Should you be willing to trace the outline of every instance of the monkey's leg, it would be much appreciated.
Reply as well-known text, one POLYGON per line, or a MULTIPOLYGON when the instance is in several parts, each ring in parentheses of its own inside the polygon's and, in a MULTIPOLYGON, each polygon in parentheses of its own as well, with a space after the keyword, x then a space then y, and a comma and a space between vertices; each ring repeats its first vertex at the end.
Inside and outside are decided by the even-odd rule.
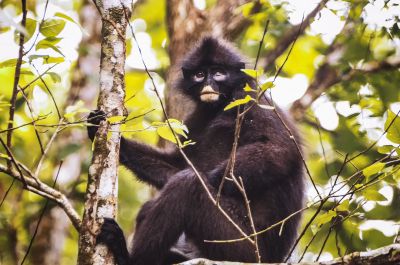
MULTIPOLYGON (((254 246, 246 240, 238 243, 230 244, 226 244, 204 243, 204 240, 227 239, 237 238, 241 237, 240 233, 232 226, 210 200, 197 178, 190 169, 186 169, 173 176, 163 189, 158 197, 146 205, 146 213, 142 214, 136 230, 129 264, 135 265, 146 264, 160 264, 171 247, 177 240, 180 235, 184 232, 200 247, 200 252, 204 257, 222 260, 256 261, 254 253, 254 246)), ((232 219, 240 226, 245 227, 249 227, 245 218, 246 212, 242 203, 226 198, 222 198, 221 203, 231 215, 232 219)))

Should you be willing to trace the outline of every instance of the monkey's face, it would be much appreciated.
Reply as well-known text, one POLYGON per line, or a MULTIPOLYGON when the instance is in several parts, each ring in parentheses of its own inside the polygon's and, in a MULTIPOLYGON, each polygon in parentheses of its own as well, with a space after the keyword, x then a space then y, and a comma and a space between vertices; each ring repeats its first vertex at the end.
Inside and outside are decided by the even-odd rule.
POLYGON ((220 66, 215 65, 207 67, 202 67, 195 69, 188 69, 182 68, 184 79, 184 87, 186 92, 194 99, 203 103, 217 105, 215 104, 230 101, 232 93, 235 87, 241 86, 239 80, 245 76, 239 71, 241 70, 220 66))

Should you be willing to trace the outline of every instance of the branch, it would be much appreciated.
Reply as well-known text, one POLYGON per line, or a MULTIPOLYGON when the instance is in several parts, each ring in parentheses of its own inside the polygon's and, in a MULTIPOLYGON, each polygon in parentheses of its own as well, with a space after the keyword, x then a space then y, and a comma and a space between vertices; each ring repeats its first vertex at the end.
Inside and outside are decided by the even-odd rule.
MULTIPOLYGON (((336 259, 330 261, 314 262, 288 263, 264 263, 262 264, 277 265, 282 265, 286 264, 297 265, 366 265, 364 264, 373 265, 395 265, 400 263, 400 244, 393 244, 387 246, 370 251, 362 252, 355 252, 336 259)), ((181 263, 181 265, 227 265, 231 263, 217 262, 204 259, 196 259, 181 263)))
MULTIPOLYGON (((210 29, 213 35, 225 38, 229 40, 233 40, 237 38, 244 30, 252 24, 252 20, 248 18, 243 16, 241 12, 236 12, 237 8, 246 3, 251 1, 247 0, 228 0, 222 1, 220 0, 210 11, 209 18, 210 16, 210 29)), ((255 1, 249 15, 258 13, 261 9, 262 5, 259 1, 255 1)))
MULTIPOLYGON (((13 127, 14 121, 14 116, 18 91, 18 85, 20 77, 20 73, 21 69, 24 45, 24 41, 25 37, 23 33, 21 31, 19 34, 19 50, 14 76, 14 81, 11 99, 10 101, 11 107, 10 105, 8 124, 7 129, 9 129, 13 127)), ((26 0, 21 0, 22 6, 22 19, 21 24, 24 29, 26 25, 27 8, 26 5, 26 0)), ((11 149, 12 136, 13 130, 9 130, 7 133, 7 147, 11 149)), ((9 163, 8 165, 9 169, 11 167, 11 163, 9 163)))
POLYGON ((21 163, 17 162, 19 167, 21 167, 26 173, 22 178, 20 173, 12 169, 7 169, 7 167, 0 164, 0 172, 4 173, 21 182, 23 178, 27 186, 23 186, 23 188, 55 202, 62 208, 67 215, 71 221, 76 230, 79 231, 81 223, 80 217, 64 194, 59 191, 54 189, 46 184, 42 182, 38 179, 34 178, 32 173, 25 167, 21 163))
POLYGON ((296 25, 291 27, 280 39, 273 51, 272 51, 265 57, 263 61, 263 65, 264 69, 270 68, 277 58, 283 54, 290 45, 297 37, 297 35, 302 35, 308 27, 313 21, 316 15, 318 14, 328 1, 329 0, 322 0, 309 15, 300 23, 296 25))

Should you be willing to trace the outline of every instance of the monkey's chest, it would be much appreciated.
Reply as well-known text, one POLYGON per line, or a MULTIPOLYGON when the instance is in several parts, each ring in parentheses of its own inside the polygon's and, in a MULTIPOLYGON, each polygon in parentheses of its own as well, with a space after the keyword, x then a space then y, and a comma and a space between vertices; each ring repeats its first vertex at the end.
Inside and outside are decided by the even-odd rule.
POLYGON ((231 126, 224 126, 219 126, 207 127, 197 133, 194 133, 190 135, 192 141, 196 142, 196 144, 191 146, 187 147, 186 152, 191 160, 197 168, 204 172, 214 169, 217 165, 229 158, 232 148, 234 140, 234 128, 231 126))

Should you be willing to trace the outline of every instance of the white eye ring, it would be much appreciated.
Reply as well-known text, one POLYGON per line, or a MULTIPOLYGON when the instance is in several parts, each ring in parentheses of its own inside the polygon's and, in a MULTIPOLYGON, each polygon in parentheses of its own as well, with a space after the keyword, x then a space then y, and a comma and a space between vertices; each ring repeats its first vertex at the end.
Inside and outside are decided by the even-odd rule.
POLYGON ((218 71, 213 74, 213 79, 216 81, 223 81, 227 79, 227 74, 224 72, 218 71))
POLYGON ((203 71, 200 71, 196 72, 193 76, 193 80, 196 82, 202 82, 205 78, 205 73, 203 71))

